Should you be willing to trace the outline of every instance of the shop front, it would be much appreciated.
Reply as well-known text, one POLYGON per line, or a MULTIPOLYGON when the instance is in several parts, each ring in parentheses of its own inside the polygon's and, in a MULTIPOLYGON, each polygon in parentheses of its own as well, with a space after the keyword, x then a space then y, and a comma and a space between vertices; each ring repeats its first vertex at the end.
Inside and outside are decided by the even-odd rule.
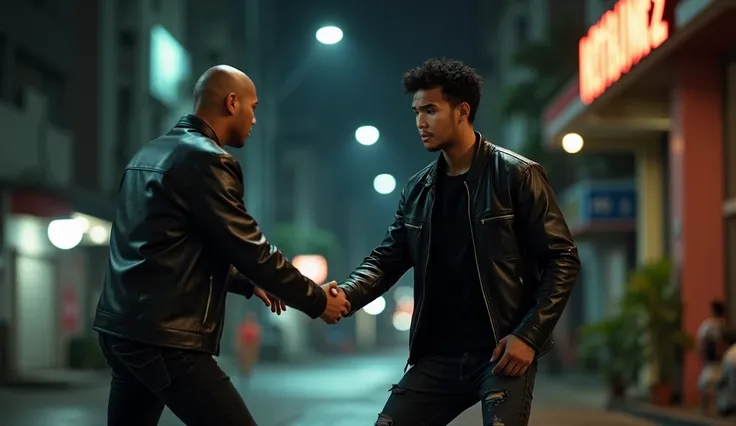
POLYGON ((48 370, 70 367, 70 353, 72 341, 88 334, 93 306, 91 301, 97 297, 96 288, 102 281, 101 271, 106 263, 106 250, 111 226, 109 221, 78 211, 68 197, 47 189, 25 188, 2 186, 0 190, 1 257, 0 296, 0 321, 3 325, 3 376, 8 380, 30 380, 48 370))
MULTIPOLYGON (((634 152, 637 158, 636 177, 637 210, 636 223, 636 261, 640 264, 668 257, 674 261, 685 308, 683 326, 692 336, 707 315, 710 301, 726 299, 731 309, 732 326, 736 311, 736 262, 725 262, 736 254, 736 80, 736 2, 724 0, 620 0, 603 15, 580 41, 579 74, 548 107, 543 118, 546 142, 551 149, 563 149, 573 154, 581 150, 634 152)), ((696 382, 700 364, 695 352, 685 355, 682 389, 685 404, 698 402, 696 382)))

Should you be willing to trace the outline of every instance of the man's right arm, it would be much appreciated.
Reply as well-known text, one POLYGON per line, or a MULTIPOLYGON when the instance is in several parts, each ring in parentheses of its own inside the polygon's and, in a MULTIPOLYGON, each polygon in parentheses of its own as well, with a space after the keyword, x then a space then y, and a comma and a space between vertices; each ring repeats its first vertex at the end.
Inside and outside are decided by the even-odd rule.
POLYGON ((351 305, 350 316, 389 290, 412 266, 407 240, 404 218, 405 189, 401 195, 394 221, 389 227, 381 244, 371 252, 369 256, 365 258, 361 265, 339 286, 345 293, 351 305))
POLYGON ((285 257, 276 247, 270 244, 262 233, 253 217, 247 212, 243 203, 243 192, 242 171, 236 160, 228 154, 216 155, 202 153, 202 158, 191 159, 179 174, 171 177, 174 187, 181 188, 176 194, 177 199, 208 235, 213 247, 218 247, 223 255, 237 270, 245 272, 259 287, 281 299, 288 305, 305 313, 313 318, 319 317, 325 310, 327 299, 321 287, 302 275, 285 257))

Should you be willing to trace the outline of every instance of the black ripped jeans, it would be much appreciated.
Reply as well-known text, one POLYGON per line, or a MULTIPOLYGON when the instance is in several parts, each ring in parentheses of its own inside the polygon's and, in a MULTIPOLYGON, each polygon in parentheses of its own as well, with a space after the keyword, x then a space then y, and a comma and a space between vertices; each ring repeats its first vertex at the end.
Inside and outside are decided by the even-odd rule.
POLYGON ((108 426, 157 426, 165 405, 187 426, 223 426, 227 425, 257 426, 241 397, 226 374, 221 370, 211 355, 199 352, 153 346, 127 340, 100 333, 99 341, 101 349, 112 371, 112 377, 108 408, 108 426))
POLYGON ((496 376, 491 373, 494 364, 488 358, 467 353, 461 357, 430 357, 422 358, 406 373, 398 384, 392 387, 390 396, 375 425, 380 426, 445 426, 464 411, 481 400, 484 426, 527 426, 531 410, 532 397, 537 367, 536 360, 529 368, 524 376, 516 377, 496 376))

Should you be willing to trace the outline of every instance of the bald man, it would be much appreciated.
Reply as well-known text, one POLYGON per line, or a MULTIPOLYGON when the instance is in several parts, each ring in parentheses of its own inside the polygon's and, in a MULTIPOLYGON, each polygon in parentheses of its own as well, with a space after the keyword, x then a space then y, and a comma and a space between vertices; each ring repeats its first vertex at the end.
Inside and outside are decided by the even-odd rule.
POLYGON ((256 122, 254 112, 258 102, 254 84, 243 72, 228 66, 217 66, 206 71, 196 84, 194 95, 194 114, 183 117, 172 130, 142 147, 126 166, 120 183, 119 200, 111 235, 108 267, 93 326, 99 334, 100 347, 113 373, 108 408, 108 426, 157 425, 165 405, 187 425, 256 425, 240 395, 212 357, 219 354, 228 291, 250 298, 254 294, 276 313, 290 306, 309 315, 333 323, 349 312, 350 306, 342 293, 337 294, 334 281, 320 287, 293 267, 278 249, 269 243, 243 205, 243 184, 241 168, 235 158, 223 150, 224 146, 242 147, 256 122))

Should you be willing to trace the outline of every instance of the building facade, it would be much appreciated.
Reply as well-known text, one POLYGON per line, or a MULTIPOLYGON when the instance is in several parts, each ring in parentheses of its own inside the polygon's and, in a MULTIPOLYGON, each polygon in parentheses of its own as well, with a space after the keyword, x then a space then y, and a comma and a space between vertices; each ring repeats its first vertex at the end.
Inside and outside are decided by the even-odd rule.
MULTIPOLYGON (((637 219, 636 261, 640 264, 668 257, 674 261, 684 307, 683 325, 686 332, 693 336, 701 321, 709 315, 709 304, 715 300, 725 300, 729 309, 730 326, 734 325, 736 274, 733 260, 736 253, 736 197, 736 132, 733 125, 736 112, 736 92, 733 88, 736 80, 736 29, 732 24, 736 16, 733 2, 714 0, 620 0, 604 7, 589 2, 590 30, 580 43, 580 73, 548 107, 543 117, 546 142, 552 148, 561 148, 563 137, 574 132, 582 137, 584 150, 603 152, 629 152, 636 155, 637 219)), ((682 377, 683 401, 689 405, 698 401, 697 380, 701 362, 693 350, 685 355, 682 377)))
MULTIPOLYGON (((191 87, 201 71, 219 62, 245 66, 243 51, 249 36, 241 21, 248 8, 257 7, 257 2, 221 1, 207 2, 207 9, 198 3, 173 0, 77 0, 70 2, 26 2, 13 8, 13 13, 0 14, 0 121, 5 141, 0 146, 0 364, 0 376, 17 378, 44 370, 67 367, 70 341, 91 334, 90 326, 107 264, 107 239, 114 211, 120 172, 139 146, 171 128, 180 116, 191 111, 191 87)), ((245 169, 260 186, 269 156, 240 154, 245 169)), ((248 191, 258 215, 269 216, 268 206, 248 191)), ((242 316, 242 308, 228 321, 236 323, 242 316)))

